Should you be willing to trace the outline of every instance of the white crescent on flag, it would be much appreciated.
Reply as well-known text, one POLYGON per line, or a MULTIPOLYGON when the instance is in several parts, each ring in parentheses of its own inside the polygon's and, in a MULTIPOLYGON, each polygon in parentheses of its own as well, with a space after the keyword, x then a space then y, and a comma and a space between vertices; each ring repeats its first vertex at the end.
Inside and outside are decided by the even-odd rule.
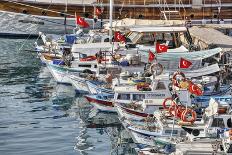
POLYGON ((193 84, 191 87, 192 91, 194 91, 194 93, 197 89, 196 90, 193 84))
POLYGON ((164 47, 159 45, 159 49, 161 52, 164 48, 164 47))
POLYGON ((120 38, 119 34, 117 34, 117 39, 120 40, 121 40, 121 36, 120 38))
POLYGON ((83 22, 82 18, 80 17, 79 16, 78 21, 81 25, 83 22))
POLYGON ((187 67, 187 62, 183 60, 182 63, 183 66, 187 67))

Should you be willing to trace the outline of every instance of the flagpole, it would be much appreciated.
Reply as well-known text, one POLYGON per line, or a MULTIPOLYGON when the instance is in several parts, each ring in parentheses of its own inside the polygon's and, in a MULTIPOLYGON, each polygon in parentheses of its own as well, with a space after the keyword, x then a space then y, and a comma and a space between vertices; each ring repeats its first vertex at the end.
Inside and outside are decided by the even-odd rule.
POLYGON ((112 42, 112 23, 113 9, 113 0, 110 0, 110 25, 109 36, 109 40, 111 44, 112 42))

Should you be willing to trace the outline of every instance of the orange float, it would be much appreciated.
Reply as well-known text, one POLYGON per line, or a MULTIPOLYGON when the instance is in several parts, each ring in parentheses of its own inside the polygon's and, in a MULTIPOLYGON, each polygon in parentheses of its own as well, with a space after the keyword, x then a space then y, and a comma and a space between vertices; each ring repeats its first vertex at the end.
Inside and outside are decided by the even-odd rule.
POLYGON ((171 105, 168 109, 170 115, 173 116, 177 116, 177 112, 178 106, 176 104, 172 104, 174 105, 171 105))
POLYGON ((181 120, 184 122, 188 122, 193 123, 196 121, 197 115, 195 111, 191 109, 186 109, 182 112, 181 116, 181 120))
POLYGON ((176 105, 175 101, 172 101, 174 100, 170 97, 168 98, 167 98, 164 100, 162 105, 164 106, 162 107, 166 110, 169 110, 169 106, 168 108, 166 104, 167 101, 171 101, 171 102, 170 106, 175 105, 176 105))

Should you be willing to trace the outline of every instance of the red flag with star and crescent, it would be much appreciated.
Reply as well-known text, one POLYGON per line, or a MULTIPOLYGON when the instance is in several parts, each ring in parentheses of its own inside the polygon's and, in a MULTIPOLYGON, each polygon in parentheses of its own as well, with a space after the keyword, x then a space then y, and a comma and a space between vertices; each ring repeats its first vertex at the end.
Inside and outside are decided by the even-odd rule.
POLYGON ((124 35, 122 35, 119 31, 115 31, 117 32, 114 32, 114 41, 117 42, 126 42, 126 39, 124 35))
POLYGON ((162 44, 156 43, 156 51, 158 54, 161 53, 167 52, 168 48, 168 46, 164 44, 162 44))
POLYGON ((90 27, 89 26, 89 24, 84 20, 85 19, 79 16, 76 16, 76 24, 84 28, 90 27))
POLYGON ((192 64, 193 63, 188 60, 183 58, 180 58, 179 65, 180 68, 185 68, 185 69, 189 68, 192 64))
POLYGON ((101 15, 102 13, 102 9, 97 7, 95 13, 97 16, 101 15))
POLYGON ((194 85, 191 81, 189 84, 189 92, 198 96, 202 96, 203 94, 203 92, 200 87, 195 84, 194 85))
POLYGON ((154 61, 153 60, 155 59, 155 54, 150 50, 149 49, 149 53, 148 62, 154 61))

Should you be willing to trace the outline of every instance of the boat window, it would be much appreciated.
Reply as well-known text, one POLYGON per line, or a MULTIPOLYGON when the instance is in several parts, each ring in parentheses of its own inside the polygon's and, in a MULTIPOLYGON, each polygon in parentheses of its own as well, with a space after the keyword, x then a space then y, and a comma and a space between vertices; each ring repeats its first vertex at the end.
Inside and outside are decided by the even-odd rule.
POLYGON ((118 94, 118 95, 117 99, 120 100, 130 100, 130 94, 118 94))
POLYGON ((164 82, 158 82, 157 87, 156 85, 156 90, 162 90, 166 89, 164 82))
POLYGON ((87 54, 84 54, 80 53, 79 56, 80 58, 84 58, 87 57, 87 54))
POLYGON ((94 65, 94 68, 97 68, 97 65, 94 65))
POLYGON ((230 117, 227 121, 227 126, 230 128, 232 128, 232 122, 230 121, 232 121, 230 117))
POLYGON ((181 131, 180 134, 182 136, 186 135, 188 133, 185 131, 181 131))
POLYGON ((91 68, 91 65, 80 65, 79 63, 79 67, 91 68))
POLYGON ((225 126, 223 119, 224 118, 214 118, 212 123, 211 127, 217 127, 224 128, 225 126))
POLYGON ((141 101, 145 98, 145 94, 133 94, 133 100, 136 101, 141 101))
POLYGON ((178 134, 178 130, 165 130, 165 134, 172 134, 170 133, 174 134, 178 134))
POLYGON ((107 74, 107 72, 106 68, 99 68, 99 74, 107 74))
POLYGON ((149 33, 144 33, 142 37, 141 37, 137 43, 147 44, 152 45, 154 45, 154 38, 153 34, 149 33))
POLYGON ((92 42, 95 43, 101 42, 101 37, 100 36, 96 36, 94 37, 92 42))

